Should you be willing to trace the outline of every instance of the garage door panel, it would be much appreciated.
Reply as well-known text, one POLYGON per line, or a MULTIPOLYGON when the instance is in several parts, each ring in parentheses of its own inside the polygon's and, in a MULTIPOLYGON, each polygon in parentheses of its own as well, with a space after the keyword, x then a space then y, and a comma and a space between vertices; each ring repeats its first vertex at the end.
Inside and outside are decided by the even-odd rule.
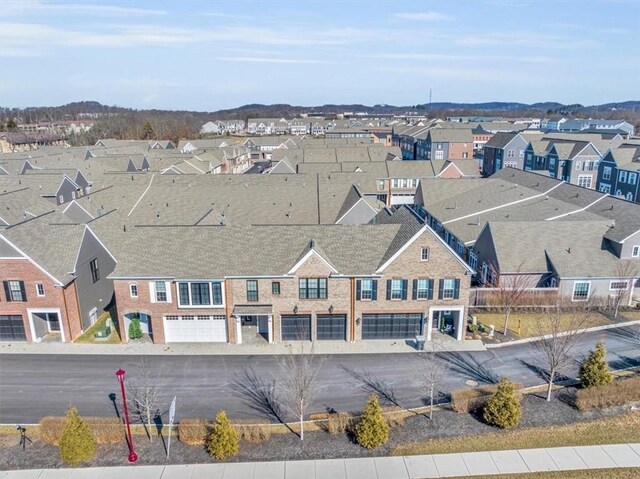
POLYGON ((165 343, 177 342, 227 342, 226 317, 222 315, 187 315, 183 316, 171 315, 164 317, 165 343))
POLYGON ((311 340, 311 315, 281 315, 281 333, 283 341, 294 341, 298 340, 309 341, 311 340))
POLYGON ((411 339, 422 333, 422 325, 423 315, 415 313, 413 314, 366 314, 362 316, 363 325, 362 328, 362 339, 411 339))
POLYGON ((346 331, 347 315, 317 315, 317 340, 346 340, 346 331))
POLYGON ((26 341, 26 334, 23 319, 21 315, 0 315, 0 341, 26 341))

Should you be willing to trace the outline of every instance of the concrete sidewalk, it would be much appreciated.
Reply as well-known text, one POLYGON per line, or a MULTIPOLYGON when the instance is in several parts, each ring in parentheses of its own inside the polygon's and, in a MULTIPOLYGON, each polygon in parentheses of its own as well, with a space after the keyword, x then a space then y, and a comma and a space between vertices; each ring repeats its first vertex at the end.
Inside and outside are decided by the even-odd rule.
POLYGON ((195 479, 205 477, 209 479, 418 479, 452 477, 469 477, 481 475, 615 468, 640 468, 640 444, 568 447, 433 455, 389 457, 246 463, 208 464, 188 465, 102 467, 79 469, 47 469, 0 472, 0 479, 106 479, 116 477, 120 479, 195 479))
MULTIPOLYGON (((207 343, 180 343, 164 344, 142 343, 112 344, 44 343, 0 342, 0 354, 8 353, 19 354, 83 354, 106 355, 268 355, 282 355, 300 351, 301 343, 247 344, 207 343)), ((343 341, 317 341, 314 346, 316 354, 323 355, 350 354, 415 353, 414 340, 376 340, 374 341, 360 341, 352 343, 343 341)), ((445 337, 432 340, 437 352, 461 352, 486 351, 485 345, 479 340, 456 341, 445 337)), ((312 342, 302 342, 305 353, 311 351, 312 342)))

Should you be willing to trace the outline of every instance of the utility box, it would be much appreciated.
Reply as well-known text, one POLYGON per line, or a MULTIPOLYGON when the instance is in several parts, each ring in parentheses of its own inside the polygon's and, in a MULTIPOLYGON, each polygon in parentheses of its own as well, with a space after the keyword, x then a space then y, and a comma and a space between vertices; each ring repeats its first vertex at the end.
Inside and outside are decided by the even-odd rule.
POLYGON ((425 336, 420 335, 416 335, 415 338, 416 350, 420 351, 424 351, 425 349, 425 336))

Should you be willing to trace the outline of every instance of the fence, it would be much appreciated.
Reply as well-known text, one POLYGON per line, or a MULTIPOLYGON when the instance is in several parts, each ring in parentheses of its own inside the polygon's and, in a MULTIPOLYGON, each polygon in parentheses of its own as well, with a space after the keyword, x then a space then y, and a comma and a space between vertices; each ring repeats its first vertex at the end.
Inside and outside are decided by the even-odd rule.
MULTIPOLYGON (((557 304, 557 300, 559 288, 527 288, 513 306, 515 308, 549 307, 557 304)), ((496 288, 471 288, 470 293, 469 306, 472 308, 499 308, 504 307, 503 300, 500 299, 500 289, 496 288)))

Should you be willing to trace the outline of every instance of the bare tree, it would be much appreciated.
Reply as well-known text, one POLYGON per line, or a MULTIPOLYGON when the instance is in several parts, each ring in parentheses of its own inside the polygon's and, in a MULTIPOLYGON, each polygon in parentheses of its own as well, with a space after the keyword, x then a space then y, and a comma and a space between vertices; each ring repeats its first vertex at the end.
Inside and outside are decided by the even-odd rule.
POLYGON ((514 307, 518 305, 523 297, 524 297, 529 286, 529 277, 522 273, 524 263, 520 263, 515 273, 509 274, 500 274, 498 269, 494 264, 490 267, 495 273, 492 286, 495 290, 492 298, 492 302, 495 306, 499 306, 503 309, 504 317, 503 335, 507 334, 510 316, 514 307))
POLYGON ((620 286, 624 283, 623 287, 615 288, 613 296, 614 317, 618 317, 620 307, 625 297, 630 302, 632 298, 635 278, 638 274, 637 266, 630 260, 622 260, 617 264, 615 271, 616 281, 613 283, 620 283, 616 286, 620 286))
POLYGON ((307 414, 312 401, 319 388, 317 378, 325 358, 316 356, 314 344, 308 353, 304 353, 304 341, 299 341, 299 351, 294 351, 292 346, 289 354, 280 360, 280 384, 282 391, 282 397, 286 408, 299 419, 300 427, 300 439, 304 440, 304 416, 307 414))
POLYGON ((431 341, 428 346, 429 350, 418 354, 419 360, 415 365, 417 378, 425 392, 429 398, 429 418, 431 421, 433 411, 434 401, 436 394, 436 390, 441 381, 449 370, 448 363, 436 355, 437 349, 436 344, 431 341))
POLYGON ((128 386, 130 399, 134 410, 141 423, 144 424, 150 441, 154 440, 151 432, 156 418, 160 410, 160 398, 163 387, 162 378, 162 372, 156 369, 152 368, 147 359, 148 358, 142 357, 128 386))
POLYGON ((575 302, 559 299, 555 305, 547 311, 538 315, 535 319, 539 334, 543 339, 531 343, 534 350, 534 359, 545 373, 548 382, 547 395, 547 401, 551 400, 552 389, 557 376, 563 373, 573 364, 575 356, 574 352, 579 334, 584 333, 585 325, 593 312, 593 301, 575 302))

